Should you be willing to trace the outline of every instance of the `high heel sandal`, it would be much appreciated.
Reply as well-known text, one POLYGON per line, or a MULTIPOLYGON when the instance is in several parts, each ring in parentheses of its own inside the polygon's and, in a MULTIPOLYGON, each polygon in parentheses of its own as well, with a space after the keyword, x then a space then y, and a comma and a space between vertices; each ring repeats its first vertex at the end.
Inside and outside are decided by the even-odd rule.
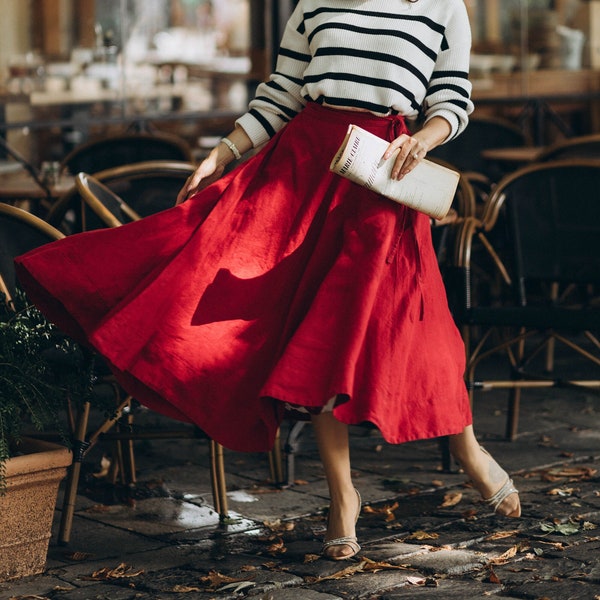
MULTIPOLYGON (((321 553, 325 558, 338 561, 341 560, 347 560, 354 557, 361 550, 361 546, 358 543, 356 536, 345 536, 326 541, 323 542, 321 553), (352 551, 350 554, 337 556, 326 553, 328 549, 340 546, 348 546, 352 551)), ((362 502, 359 491, 355 488, 355 490, 358 500, 358 507, 355 519, 355 524, 358 520, 361 512, 362 502)), ((328 525, 329 523, 329 515, 328 517, 328 525)))
POLYGON ((513 481, 510 477, 498 464, 485 448, 480 447, 481 451, 488 456, 489 459, 506 477, 505 481, 497 491, 491 496, 487 498, 483 498, 484 503, 491 506, 496 514, 503 516, 518 518, 521 514, 520 500, 518 498, 518 503, 515 509, 508 513, 501 511, 500 508, 506 499, 513 494, 517 494, 517 499, 519 494, 519 493, 513 481))

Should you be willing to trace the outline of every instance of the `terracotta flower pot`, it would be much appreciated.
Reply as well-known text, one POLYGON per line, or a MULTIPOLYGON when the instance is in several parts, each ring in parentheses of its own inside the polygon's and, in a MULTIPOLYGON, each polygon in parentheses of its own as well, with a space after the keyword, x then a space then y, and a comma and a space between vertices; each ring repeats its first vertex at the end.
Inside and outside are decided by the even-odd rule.
POLYGON ((41 573, 45 567, 57 494, 59 485, 72 461, 72 454, 65 446, 24 437, 18 449, 24 454, 8 460, 6 464, 6 493, 0 497, 0 582, 41 573))

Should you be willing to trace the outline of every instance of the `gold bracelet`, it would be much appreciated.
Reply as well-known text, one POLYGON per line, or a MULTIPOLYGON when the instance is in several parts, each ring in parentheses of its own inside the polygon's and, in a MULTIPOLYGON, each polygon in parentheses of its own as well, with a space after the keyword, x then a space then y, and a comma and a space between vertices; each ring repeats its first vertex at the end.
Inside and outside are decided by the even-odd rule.
POLYGON ((220 140, 223 143, 230 149, 234 156, 237 161, 241 158, 241 154, 236 146, 229 138, 225 137, 220 140))

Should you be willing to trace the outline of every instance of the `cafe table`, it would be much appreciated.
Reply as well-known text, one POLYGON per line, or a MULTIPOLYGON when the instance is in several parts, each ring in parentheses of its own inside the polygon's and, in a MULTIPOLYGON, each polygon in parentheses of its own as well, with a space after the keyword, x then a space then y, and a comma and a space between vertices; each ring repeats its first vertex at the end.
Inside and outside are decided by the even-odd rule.
POLYGON ((521 146, 517 147, 489 148, 481 151, 481 155, 484 160, 500 174, 498 178, 511 173, 518 169, 536 161, 545 149, 543 146, 521 146))
POLYGON ((56 181, 45 186, 35 181, 32 175, 24 169, 19 169, 6 172, 0 172, 0 201, 26 209, 35 214, 42 216, 58 198, 74 187, 74 178, 70 175, 61 174, 56 181))
POLYGON ((482 150, 480 155, 487 160, 505 163, 509 163, 516 166, 535 161, 541 154, 546 147, 540 146, 522 146, 520 147, 513 147, 493 148, 482 150))

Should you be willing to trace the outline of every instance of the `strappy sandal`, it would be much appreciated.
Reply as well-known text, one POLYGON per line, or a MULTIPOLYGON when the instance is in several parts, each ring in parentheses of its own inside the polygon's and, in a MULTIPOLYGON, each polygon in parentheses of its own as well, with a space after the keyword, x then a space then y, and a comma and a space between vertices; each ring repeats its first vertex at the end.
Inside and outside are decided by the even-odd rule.
MULTIPOLYGON (((514 484, 512 479, 508 478, 501 487, 495 494, 488 498, 483 499, 483 502, 491 506, 496 514, 503 514, 498 510, 506 498, 512 494, 519 493, 514 484)), ((509 514, 503 516, 514 517, 520 516, 520 507, 509 514), (518 515, 513 513, 518 512, 518 515)))
POLYGON ((485 448, 480 447, 483 453, 487 455, 492 462, 507 476, 502 486, 490 497, 482 499, 484 503, 491 506, 496 514, 503 516, 516 518, 521 516, 521 511, 520 502, 512 512, 507 514, 499 510, 504 501, 512 494, 519 494, 518 489, 514 486, 514 482, 509 476, 498 464, 485 448))
MULTIPOLYGON (((323 542, 321 553, 325 558, 338 561, 351 559, 361 550, 361 546, 358 543, 356 536, 346 536, 328 540, 323 542), (346 546, 350 547, 352 551, 350 554, 338 556, 331 555, 326 551, 331 547, 346 546)), ((358 507, 355 519, 355 523, 358 521, 362 506, 362 500, 359 491, 355 488, 358 499, 358 507)))

